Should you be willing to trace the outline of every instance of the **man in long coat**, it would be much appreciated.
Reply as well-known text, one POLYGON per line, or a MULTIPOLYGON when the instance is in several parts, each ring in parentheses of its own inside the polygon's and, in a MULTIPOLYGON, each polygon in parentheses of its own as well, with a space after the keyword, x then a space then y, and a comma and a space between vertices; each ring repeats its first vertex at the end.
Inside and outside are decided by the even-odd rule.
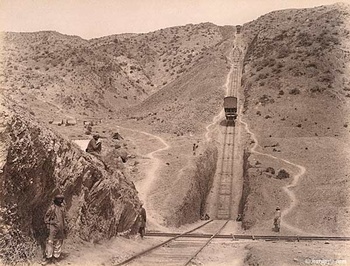
POLYGON ((66 219, 66 213, 64 203, 64 196, 60 194, 54 197, 53 203, 47 211, 45 216, 44 221, 47 226, 49 230, 49 236, 47 240, 45 254, 45 259, 50 261, 54 258, 58 259, 60 256, 64 237, 65 239, 66 219))
POLYGON ((139 216, 139 232, 142 239, 143 239, 144 235, 145 235, 146 219, 146 212, 144 207, 143 206, 143 202, 141 202, 141 208, 139 216))
POLYGON ((280 207, 276 207, 276 210, 274 216, 274 228, 276 232, 279 232, 280 230, 281 216, 281 212, 280 207))

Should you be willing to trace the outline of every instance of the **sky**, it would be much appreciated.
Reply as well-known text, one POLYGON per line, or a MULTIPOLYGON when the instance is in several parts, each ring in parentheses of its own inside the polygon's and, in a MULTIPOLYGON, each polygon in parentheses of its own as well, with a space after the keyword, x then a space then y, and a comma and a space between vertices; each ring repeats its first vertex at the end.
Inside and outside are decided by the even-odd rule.
MULTIPOLYGON (((310 7, 332 4, 340 1, 334 0, 0 0, 0 31, 27 32, 46 30, 51 30, 70 35, 77 35, 85 39, 95 38, 114 34, 129 33, 145 33, 168 27, 185 25, 191 23, 195 24, 205 22, 211 22, 217 25, 236 25, 251 21, 266 13, 275 10, 310 7)), ((350 4, 350 0, 341 1, 350 4)))

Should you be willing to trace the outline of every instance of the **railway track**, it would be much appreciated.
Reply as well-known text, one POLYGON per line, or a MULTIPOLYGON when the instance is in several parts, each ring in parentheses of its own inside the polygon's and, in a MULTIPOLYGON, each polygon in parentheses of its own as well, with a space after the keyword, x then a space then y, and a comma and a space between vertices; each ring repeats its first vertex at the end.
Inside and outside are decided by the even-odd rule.
MULTIPOLYGON (((238 213, 233 213, 234 209, 232 206, 233 196, 234 174, 234 152, 235 148, 234 144, 235 134, 235 130, 234 121, 227 121, 224 134, 224 141, 223 145, 221 163, 219 173, 220 179, 218 189, 217 198, 217 202, 216 219, 223 220, 232 219, 236 217, 238 213)), ((231 74, 231 81, 228 88, 227 92, 229 96, 236 96, 236 93, 240 85, 241 65, 240 66, 241 58, 241 52, 238 48, 234 48, 232 52, 232 58, 233 70, 231 74)))
MULTIPOLYGON (((236 129, 233 123, 227 123, 225 128, 224 137, 224 144, 222 150, 221 164, 219 170, 220 181, 217 190, 217 200, 216 211, 215 220, 208 221, 197 227, 192 230, 182 233, 147 232, 146 237, 167 238, 166 240, 127 259, 113 266, 126 265, 190 265, 196 257, 213 239, 254 241, 258 240, 267 241, 288 241, 292 242, 307 241, 350 241, 350 237, 318 236, 294 236, 272 235, 255 235, 233 234, 220 234, 230 221, 234 223, 234 219, 237 214, 233 205, 233 201, 234 197, 237 192, 234 188, 235 173, 234 169, 235 149, 235 139, 236 129)), ((228 95, 237 97, 237 92, 241 84, 240 83, 242 69, 241 62, 242 53, 238 48, 234 48, 232 52, 232 59, 233 69, 231 76, 230 83, 227 90, 228 95)), ((226 233, 232 231, 226 229, 226 233)), ((237 158, 236 163, 240 163, 237 158)), ((238 127, 237 132, 240 132, 238 127)))
POLYGON ((242 53, 238 48, 234 48, 233 51, 232 59, 233 69, 231 76, 231 83, 228 89, 227 94, 229 96, 233 96, 237 97, 237 91, 239 88, 241 84, 240 83, 240 78, 242 70, 241 67, 242 57, 241 59, 242 53))
MULTIPOLYGON (((350 237, 338 236, 291 236, 285 235, 287 236, 279 235, 251 235, 229 234, 217 234, 212 238, 219 239, 244 240, 253 240, 276 241, 350 241, 350 237)), ((145 235, 152 237, 173 237, 179 234, 173 233, 169 233, 151 232, 145 235)), ((197 238, 210 238, 213 236, 210 234, 204 234, 193 233, 189 234, 183 234, 182 237, 197 238)))
POLYGON ((221 162, 220 170, 219 174, 220 176, 220 180, 218 189, 217 208, 216 219, 223 220, 227 220, 232 218, 232 213, 231 209, 232 201, 232 193, 234 166, 234 141, 235 129, 236 128, 227 123, 225 130, 224 137, 224 141, 221 162))
POLYGON ((147 232, 146 237, 163 237, 168 239, 159 244, 145 250, 113 266, 126 265, 177 265, 175 266, 184 265, 191 265, 191 263, 202 250, 214 239, 220 239, 234 241, 244 240, 247 241, 280 241, 289 242, 312 241, 350 241, 350 237, 340 236, 305 236, 261 235, 247 235, 225 234, 220 234, 220 233, 230 220, 223 221, 215 220, 211 220, 187 232, 179 233, 147 232), (204 230, 205 234, 200 232, 204 230), (207 234, 206 231, 212 232, 207 234))
POLYGON ((148 233, 147 236, 154 236, 171 237, 165 241, 142 252, 131 257, 126 260, 114 265, 114 266, 127 265, 185 265, 183 266, 190 265, 191 261, 222 231, 229 221, 217 221, 211 220, 187 232, 179 234, 163 233, 148 233), (204 228, 205 226, 210 233, 204 234, 208 237, 198 237, 199 233, 191 235, 194 232, 204 228))

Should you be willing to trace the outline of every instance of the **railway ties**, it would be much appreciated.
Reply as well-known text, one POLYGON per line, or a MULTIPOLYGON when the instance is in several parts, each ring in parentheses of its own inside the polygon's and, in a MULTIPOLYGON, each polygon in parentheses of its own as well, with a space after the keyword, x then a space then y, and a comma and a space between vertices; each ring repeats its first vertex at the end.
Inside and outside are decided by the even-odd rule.
POLYGON ((231 218, 232 200, 232 184, 233 176, 234 168, 233 170, 234 152, 234 139, 235 127, 228 125, 226 125, 224 136, 224 141, 221 159, 221 165, 219 174, 220 178, 218 189, 217 207, 216 214, 216 218, 220 220, 227 220, 231 218))
MULTIPOLYGON (((234 166, 235 159, 234 157, 235 145, 234 141, 236 136, 235 125, 234 120, 232 121, 227 120, 224 135, 224 142, 222 147, 221 165, 219 169, 220 172, 218 173, 220 177, 219 183, 217 189, 217 201, 216 218, 220 220, 226 220, 231 219, 239 213, 234 213, 238 207, 234 205, 233 201, 234 197, 234 180, 236 180, 234 166)), ((237 92, 240 85, 241 63, 241 59, 242 53, 238 48, 234 48, 232 54, 232 66, 233 70, 230 75, 231 82, 227 92, 229 96, 224 99, 237 96, 237 92)))
POLYGON ((131 265, 177 265, 175 266, 182 265, 186 265, 187 261, 191 259, 196 252, 207 242, 207 239, 199 238, 183 238, 172 241, 174 242, 169 243, 165 246, 161 247, 153 252, 152 255, 146 256, 142 258, 139 262, 132 263, 131 265))
MULTIPOLYGON (((162 236, 171 237, 171 238, 132 257, 124 261, 113 266, 126 265, 185 265, 183 266, 190 265, 191 262, 222 230, 228 222, 227 220, 223 225, 221 221, 213 221, 211 220, 192 230, 181 234, 167 233, 154 233, 153 236, 162 236), (212 233, 206 235, 206 237, 200 237, 205 234, 191 234, 195 231, 203 230, 203 226, 212 233)), ((153 235, 148 233, 147 236, 153 235)))

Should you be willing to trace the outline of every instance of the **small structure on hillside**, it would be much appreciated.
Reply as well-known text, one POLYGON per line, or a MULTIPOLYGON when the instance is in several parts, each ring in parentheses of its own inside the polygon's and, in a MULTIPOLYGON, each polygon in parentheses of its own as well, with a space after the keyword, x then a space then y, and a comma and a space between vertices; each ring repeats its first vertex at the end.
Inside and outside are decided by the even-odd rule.
POLYGON ((85 118, 83 121, 83 125, 85 126, 90 125, 92 126, 97 125, 102 123, 102 119, 98 118, 85 118))
POLYGON ((55 120, 50 124, 55 125, 56 125, 60 126, 64 124, 64 120, 63 119, 61 120, 55 120))
POLYGON ((67 119, 65 122, 65 126, 73 126, 77 124, 77 121, 74 119, 67 119))

